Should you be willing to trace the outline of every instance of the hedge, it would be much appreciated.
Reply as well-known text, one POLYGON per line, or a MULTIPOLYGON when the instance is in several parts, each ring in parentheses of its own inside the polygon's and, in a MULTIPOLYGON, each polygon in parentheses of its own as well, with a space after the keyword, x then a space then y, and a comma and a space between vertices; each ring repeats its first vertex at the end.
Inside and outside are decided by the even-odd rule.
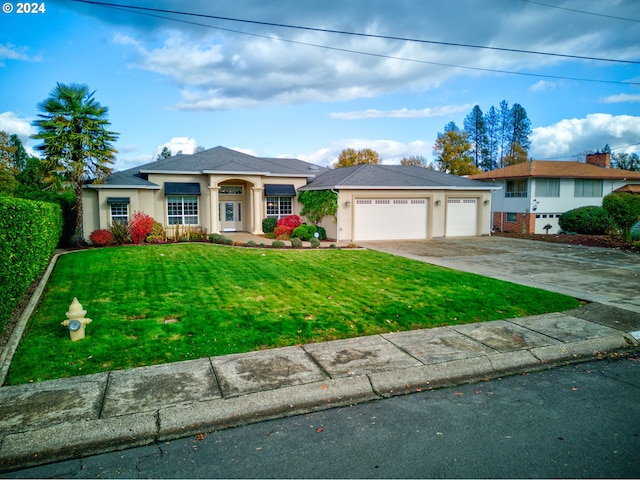
POLYGON ((61 238, 63 226, 62 210, 58 204, 0 196, 0 299, 0 330, 5 327, 13 310, 18 304, 29 286, 46 268, 61 238))

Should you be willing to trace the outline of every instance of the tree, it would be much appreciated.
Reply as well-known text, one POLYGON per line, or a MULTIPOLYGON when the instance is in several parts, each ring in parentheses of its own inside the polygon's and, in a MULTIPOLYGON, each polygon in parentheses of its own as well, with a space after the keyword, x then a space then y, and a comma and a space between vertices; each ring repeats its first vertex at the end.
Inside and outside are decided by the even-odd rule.
POLYGON ((71 186, 75 194, 75 211, 76 219, 75 226, 79 241, 84 241, 82 195, 82 187, 86 179, 93 178, 95 182, 100 182, 112 172, 111 166, 117 152, 114 148, 112 142, 116 141, 118 134, 107 129, 110 124, 107 119, 108 108, 102 106, 93 97, 95 92, 91 92, 86 85, 73 84, 69 85, 58 83, 47 99, 38 105, 39 110, 43 112, 33 124, 40 130, 32 138, 43 140, 42 144, 35 147, 44 153, 49 183, 62 187, 71 186))
POLYGON ((464 122, 464 129, 468 135, 468 139, 471 144, 474 161, 476 167, 480 167, 484 162, 483 153, 486 149, 487 142, 488 142, 486 125, 483 113, 479 106, 477 104, 473 109, 470 114, 465 117, 464 122))
POLYGON ((378 153, 371 149, 367 148, 356 151, 354 148, 347 148, 342 151, 339 156, 338 161, 334 164, 334 168, 338 168, 347 167, 364 164, 377 164, 382 163, 378 153))
POLYGON ((640 196, 625 192, 619 192, 606 195, 603 199, 602 207, 606 210, 612 220, 620 233, 626 241, 631 241, 631 229, 640 217, 640 196))
POLYGON ((417 166, 425 168, 433 168, 425 157, 421 156, 408 156, 410 157, 405 157, 401 159, 400 164, 407 166, 417 166))
POLYGON ((481 167, 483 170, 488 171, 497 168, 498 164, 498 157, 500 141, 500 121, 498 113, 493 105, 487 113, 485 117, 486 135, 487 136, 486 151, 483 151, 483 161, 481 167))
POLYGON ((479 172, 478 168, 474 166, 474 160, 471 151, 471 145, 468 140, 467 133, 458 129, 452 121, 445 128, 445 133, 439 133, 434 147, 433 152, 437 162, 439 171, 456 175, 471 175, 479 172))
POLYGON ((621 153, 613 154, 612 159, 612 165, 614 168, 633 171, 640 171, 640 156, 635 152, 630 154, 626 153, 621 153))
POLYGON ((14 167, 14 157, 16 149, 11 143, 10 137, 8 133, 4 131, 0 131, 0 169, 13 175, 17 173, 14 167))
POLYGON ((511 121, 511 113, 506 100, 501 100, 499 107, 499 131, 498 131, 500 151, 499 155, 500 161, 500 169, 505 165, 502 162, 507 155, 511 141, 509 136, 511 121))
POLYGON ((207 149, 203 146, 199 145, 195 147, 193 153, 196 154, 204 151, 207 149))
POLYGON ((515 102, 510 111, 509 149, 507 156, 508 158, 506 163, 510 165, 527 160, 527 153, 530 147, 529 135, 531 134, 530 120, 529 120, 525 109, 519 104, 515 102))
POLYGON ((166 146, 164 146, 161 151, 156 157, 156 160, 160 160, 168 158, 172 156, 172 153, 170 149, 166 146))
POLYGON ((25 149, 21 140, 15 133, 10 136, 10 145, 15 148, 13 156, 13 162, 15 173, 17 174, 24 170, 27 161, 29 157, 25 149))

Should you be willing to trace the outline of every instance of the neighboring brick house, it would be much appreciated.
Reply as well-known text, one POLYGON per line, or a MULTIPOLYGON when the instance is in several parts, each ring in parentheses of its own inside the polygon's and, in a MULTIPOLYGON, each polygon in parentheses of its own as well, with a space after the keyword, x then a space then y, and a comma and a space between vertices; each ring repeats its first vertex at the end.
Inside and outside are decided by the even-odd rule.
POLYGON ((582 206, 601 206, 603 197, 615 191, 638 191, 640 187, 640 172, 614 169, 610 165, 610 154, 587 154, 585 163, 573 161, 544 161, 534 160, 470 176, 471 179, 484 181, 502 187, 492 193, 492 215, 494 231, 537 234, 546 233, 545 226, 550 225, 549 233, 556 233, 560 230, 558 219, 562 213, 582 206))

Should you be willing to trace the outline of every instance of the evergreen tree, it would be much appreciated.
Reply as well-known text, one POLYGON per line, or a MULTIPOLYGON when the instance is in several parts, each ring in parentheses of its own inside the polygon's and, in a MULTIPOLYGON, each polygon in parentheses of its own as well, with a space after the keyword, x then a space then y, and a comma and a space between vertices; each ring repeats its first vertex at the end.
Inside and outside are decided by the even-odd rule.
POLYGON ((161 151, 156 157, 156 160, 160 160, 168 158, 172 156, 172 153, 170 149, 166 146, 164 146, 161 151))
POLYGON ((529 120, 525 109, 519 104, 515 102, 510 111, 511 128, 509 136, 510 140, 509 152, 510 164, 517 163, 521 161, 526 161, 526 155, 530 147, 529 135, 531 134, 530 120, 529 120), (523 150, 525 154, 523 160, 523 150))
POLYGON ((483 152, 483 161, 481 168, 485 171, 494 170, 498 165, 498 159, 500 140, 500 121, 498 113, 493 105, 487 113, 485 117, 486 134, 487 138, 486 148, 483 152))
POLYGON ((480 107, 477 104, 470 113, 464 120, 464 129, 468 136, 468 139, 472 147, 472 153, 476 167, 480 167, 484 162, 483 153, 486 149, 487 141, 487 130, 484 116, 480 107))

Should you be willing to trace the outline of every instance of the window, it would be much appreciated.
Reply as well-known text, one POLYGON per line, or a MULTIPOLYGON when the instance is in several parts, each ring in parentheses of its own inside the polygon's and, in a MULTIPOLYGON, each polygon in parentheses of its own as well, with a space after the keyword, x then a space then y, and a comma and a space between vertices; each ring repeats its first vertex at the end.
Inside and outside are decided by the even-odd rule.
POLYGON ((509 222, 516 222, 517 220, 517 213, 506 213, 506 221, 509 222))
POLYGON ((267 217, 280 218, 292 214, 292 197, 266 197, 267 205, 267 217))
POLYGON ((507 180, 506 185, 506 189, 505 196, 509 198, 510 197, 527 197, 527 179, 519 179, 517 180, 507 180))
POLYGON ((116 221, 126 223, 128 222, 128 204, 124 203, 115 203, 110 205, 110 218, 112 223, 116 221))
POLYGON ((535 180, 535 193, 536 197, 560 197, 560 179, 539 179, 541 178, 535 180))
POLYGON ((232 185, 221 185, 219 189, 219 194, 222 195, 242 195, 243 193, 243 188, 242 186, 232 185))
POLYGON ((603 181, 600 179, 575 179, 574 197, 602 197, 603 181))
POLYGON ((199 224, 198 213, 198 196, 167 196, 167 203, 168 225, 195 225, 199 224))

